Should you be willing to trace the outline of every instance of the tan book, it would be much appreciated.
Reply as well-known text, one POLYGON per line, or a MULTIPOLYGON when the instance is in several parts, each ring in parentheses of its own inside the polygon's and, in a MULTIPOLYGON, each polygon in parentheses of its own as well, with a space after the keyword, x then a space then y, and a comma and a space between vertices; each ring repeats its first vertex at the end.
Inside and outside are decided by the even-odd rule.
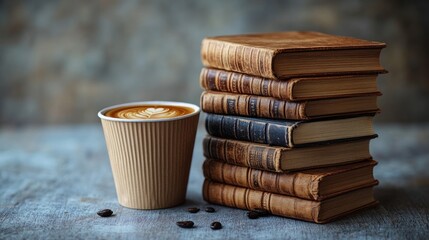
POLYGON ((205 157, 232 164, 266 171, 283 172, 345 164, 360 161, 371 158, 369 148, 370 138, 337 142, 331 142, 304 147, 300 147, 290 148, 235 140, 206 136, 203 141, 203 153, 205 157))
POLYGON ((203 170, 205 178, 221 183, 284 195, 292 196, 305 199, 319 201, 361 188, 377 185, 378 181, 373 178, 373 169, 377 162, 372 160, 368 160, 339 166, 321 168, 297 172, 285 173, 278 173, 249 168, 230 164, 212 159, 206 159, 203 165, 203 170))
POLYGON ((382 48, 386 46, 384 43, 359 39, 348 37, 337 36, 316 32, 277 32, 275 33, 266 33, 211 37, 205 38, 202 42, 201 55, 204 66, 216 68, 269 78, 285 78, 297 76, 309 76, 330 74, 368 72, 379 72, 384 70, 380 64, 379 57, 382 48))
POLYGON ((208 90, 234 93, 263 96, 276 98, 282 100, 289 100, 294 101, 316 99, 320 99, 344 97, 373 94, 380 94, 376 82, 377 74, 360 74, 333 76, 301 77, 292 78, 285 80, 271 79, 234 72, 210 68, 203 68, 200 75, 200 85, 203 89, 208 90))
POLYGON ((253 210, 258 209, 263 209, 274 215, 318 223, 324 223, 358 210, 377 204, 373 196, 373 187, 359 189, 349 192, 321 201, 312 201, 289 196, 259 191, 205 180, 203 187, 203 196, 204 200, 213 204, 217 204, 237 208, 253 210))
POLYGON ((200 105, 203 111, 209 113, 267 118, 294 120, 302 120, 326 117, 354 115, 364 113, 374 113, 379 111, 377 103, 377 95, 373 95, 353 97, 315 100, 310 100, 298 102, 294 102, 276 99, 275 98, 240 94, 234 94, 230 93, 206 91, 202 93, 200 105))

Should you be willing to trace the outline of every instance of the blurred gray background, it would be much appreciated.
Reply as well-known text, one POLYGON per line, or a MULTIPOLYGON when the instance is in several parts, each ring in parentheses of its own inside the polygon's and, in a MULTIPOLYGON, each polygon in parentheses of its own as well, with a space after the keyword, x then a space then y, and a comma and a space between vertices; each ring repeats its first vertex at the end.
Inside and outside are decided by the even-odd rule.
POLYGON ((144 1, 22 1, 15 0, 0 2, 0 126, 13 126, 80 123, 97 122, 96 112, 107 105, 132 101, 151 100, 174 100, 198 103, 201 90, 198 83, 198 78, 201 67, 199 51, 201 40, 206 36, 255 32, 298 30, 312 30, 385 42, 389 45, 382 53, 382 65, 391 72, 378 78, 378 84, 384 94, 379 103, 384 112, 376 118, 378 122, 427 122, 429 118, 429 20, 429 1, 370 1, 338 0, 312 1, 308 0, 294 1, 144 1))

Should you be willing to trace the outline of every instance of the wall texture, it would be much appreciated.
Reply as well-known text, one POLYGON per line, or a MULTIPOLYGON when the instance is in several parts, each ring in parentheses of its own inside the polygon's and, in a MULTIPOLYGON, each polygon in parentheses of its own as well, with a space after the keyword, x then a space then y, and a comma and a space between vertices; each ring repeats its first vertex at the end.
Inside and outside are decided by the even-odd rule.
POLYGON ((429 39, 429 1, 400 1, 396 0, 366 1, 311 1, 307 0, 295 1, 167 1, 21 1, 13 0, 0 2, 0 124, 7 125, 83 123, 97 121, 96 112, 102 107, 122 102, 146 100, 177 100, 198 103, 201 91, 198 84, 198 77, 201 66, 199 53, 200 43, 204 36, 255 32, 294 30, 313 30, 387 42, 389 47, 383 51, 382 64, 391 72, 379 78, 379 86, 384 95, 379 102, 383 112, 377 121, 429 121, 429 50, 427 46, 429 39))

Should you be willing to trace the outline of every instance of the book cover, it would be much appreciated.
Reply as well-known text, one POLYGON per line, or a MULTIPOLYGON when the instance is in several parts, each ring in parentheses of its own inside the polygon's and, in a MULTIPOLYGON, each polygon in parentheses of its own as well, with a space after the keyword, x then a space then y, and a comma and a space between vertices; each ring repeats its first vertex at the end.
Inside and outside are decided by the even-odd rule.
POLYGON ((369 147, 371 137, 365 137, 353 140, 334 141, 315 144, 311 146, 290 148, 250 142, 221 138, 210 136, 206 136, 203 141, 203 153, 205 157, 232 164, 261 170, 277 172, 284 172, 343 164, 360 161, 371 158, 369 147))
POLYGON ((302 101, 298 102, 281 100, 275 98, 250 95, 208 91, 202 92, 200 105, 204 112, 220 114, 245 116, 266 118, 292 120, 304 120, 331 117, 334 116, 343 116, 360 114, 365 113, 375 113, 379 111, 377 104, 377 95, 369 95, 353 97, 302 101))
POLYGON ((341 73, 365 72, 372 71, 376 72, 385 70, 380 66, 379 59, 380 50, 386 46, 384 43, 353 38, 349 37, 337 36, 316 32, 277 32, 273 33, 249 34, 226 36, 209 37, 202 40, 201 55, 203 64, 206 66, 258 76, 269 78, 281 78, 306 75, 317 75, 341 73))
POLYGON ((292 101, 346 97, 373 94, 380 94, 376 83, 377 73, 367 73, 347 75, 307 77, 297 77, 284 80, 271 79, 218 69, 208 68, 202 68, 200 75, 200 86, 205 90, 262 96, 275 98, 281 100, 288 100, 292 101))
POLYGON ((212 159, 205 159, 203 166, 203 171, 205 178, 216 182, 268 192, 311 200, 319 201, 361 188, 377 185, 378 181, 373 178, 373 169, 377 162, 372 160, 368 160, 344 165, 314 169, 305 171, 286 173, 278 173, 249 168, 230 164, 212 159), (354 179, 349 177, 354 175, 354 179))
POLYGON ((259 209, 265 210, 274 215, 318 223, 325 223, 355 211, 377 204, 373 196, 372 187, 359 189, 321 201, 312 201, 289 196, 259 191, 205 180, 203 186, 203 197, 205 201, 212 203, 236 208, 252 210, 259 209))
POLYGON ((207 133, 215 137, 240 140, 271 145, 276 146, 291 147, 308 145, 321 142, 347 140, 357 139, 363 137, 376 136, 375 132, 372 126, 373 115, 366 115, 347 118, 327 119, 316 121, 296 121, 280 120, 246 117, 229 115, 207 114, 205 122, 205 126, 207 133))

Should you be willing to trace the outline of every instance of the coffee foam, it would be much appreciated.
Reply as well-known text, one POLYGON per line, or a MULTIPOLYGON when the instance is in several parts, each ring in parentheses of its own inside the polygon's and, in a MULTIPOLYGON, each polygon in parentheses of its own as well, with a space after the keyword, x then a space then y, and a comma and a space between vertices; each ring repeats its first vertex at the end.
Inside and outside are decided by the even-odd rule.
POLYGON ((159 119, 172 118, 189 114, 195 111, 191 108, 180 106, 174 106, 158 105, 160 106, 154 105, 147 105, 143 106, 137 106, 121 107, 113 109, 105 113, 105 116, 114 118, 129 119, 159 119))

